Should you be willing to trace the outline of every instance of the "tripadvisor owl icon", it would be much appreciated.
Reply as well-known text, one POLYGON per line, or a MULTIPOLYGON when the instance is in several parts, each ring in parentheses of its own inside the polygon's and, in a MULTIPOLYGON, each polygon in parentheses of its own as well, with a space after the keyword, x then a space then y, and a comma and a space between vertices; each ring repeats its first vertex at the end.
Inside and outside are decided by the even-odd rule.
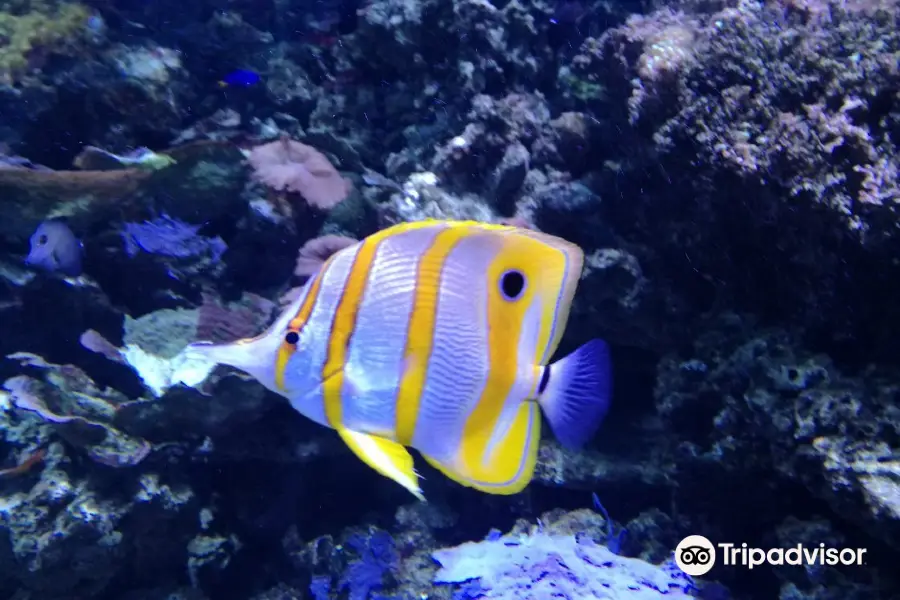
POLYGON ((716 563, 715 546, 705 536, 695 535, 690 535, 682 540, 675 549, 675 560, 678 567, 686 574, 692 576, 700 576, 709 572, 716 563))

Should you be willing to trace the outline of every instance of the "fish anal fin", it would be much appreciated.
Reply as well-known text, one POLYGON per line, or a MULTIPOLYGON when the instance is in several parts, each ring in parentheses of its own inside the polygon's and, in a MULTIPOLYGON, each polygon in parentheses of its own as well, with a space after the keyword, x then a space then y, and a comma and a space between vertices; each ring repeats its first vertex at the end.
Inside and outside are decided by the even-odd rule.
POLYGON ((486 440, 485 435, 464 439, 455 459, 448 461, 442 461, 429 456, 424 456, 427 461, 446 476, 459 484, 487 493, 502 495, 516 494, 524 489, 533 478, 540 440, 541 422, 540 409, 535 402, 523 402, 519 406, 515 416, 505 434, 491 454, 488 462, 482 462, 486 440))
POLYGON ((418 475, 414 469, 413 458, 404 446, 391 440, 339 427, 337 431, 341 438, 347 445, 361 460, 380 474, 398 483, 409 491, 420 500, 425 501, 424 496, 418 484, 418 475))

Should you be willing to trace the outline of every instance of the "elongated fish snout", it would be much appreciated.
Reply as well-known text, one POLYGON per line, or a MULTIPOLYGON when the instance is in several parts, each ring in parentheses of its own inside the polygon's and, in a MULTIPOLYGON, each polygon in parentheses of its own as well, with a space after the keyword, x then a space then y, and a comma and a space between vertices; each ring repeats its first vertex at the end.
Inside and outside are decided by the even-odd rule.
POLYGON ((296 350, 296 341, 289 343, 297 333, 288 331, 288 326, 306 298, 305 287, 303 292, 297 297, 265 332, 253 338, 248 338, 229 343, 217 343, 206 341, 199 341, 191 344, 183 351, 189 356, 194 356, 213 363, 229 366, 245 372, 257 380, 268 389, 284 397, 291 399, 286 389, 282 375, 284 371, 284 364, 289 356, 285 351, 288 346, 296 350))
POLYGON ((206 341, 195 342, 186 347, 183 352, 187 358, 197 358, 220 365, 226 365, 242 371, 250 375, 267 388, 277 393, 282 393, 276 387, 273 373, 274 357, 277 348, 273 351, 270 344, 266 338, 257 338, 230 343, 218 344, 206 341))

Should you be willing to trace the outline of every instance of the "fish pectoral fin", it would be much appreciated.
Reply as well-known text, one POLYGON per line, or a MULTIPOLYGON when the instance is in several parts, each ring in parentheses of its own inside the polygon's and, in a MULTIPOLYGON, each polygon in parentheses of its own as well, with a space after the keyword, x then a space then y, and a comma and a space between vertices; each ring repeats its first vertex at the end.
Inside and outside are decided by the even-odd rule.
POLYGON ((415 470, 412 457, 405 447, 398 443, 384 438, 354 431, 342 427, 337 429, 338 434, 351 450, 364 462, 380 474, 395 481, 408 490, 419 499, 425 501, 424 496, 418 484, 418 474, 415 470))
POLYGON ((541 414, 538 405, 533 402, 522 402, 507 430, 485 463, 485 448, 488 441, 484 436, 474 436, 469 439, 464 438, 455 458, 445 461, 424 455, 428 463, 459 484, 492 494, 509 495, 522 491, 533 477, 540 440, 541 414))

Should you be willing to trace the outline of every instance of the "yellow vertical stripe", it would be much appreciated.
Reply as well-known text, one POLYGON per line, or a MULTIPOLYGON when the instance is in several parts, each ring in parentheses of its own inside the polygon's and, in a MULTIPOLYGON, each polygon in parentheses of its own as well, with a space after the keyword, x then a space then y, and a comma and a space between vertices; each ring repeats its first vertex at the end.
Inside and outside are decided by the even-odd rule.
MULTIPOLYGON (((284 335, 290 331, 300 332, 310 318, 317 299, 321 290, 322 281, 327 270, 331 263, 331 257, 320 269, 312 281, 305 297, 294 318, 289 322, 287 330, 279 334, 284 335)), ((286 391, 284 383, 285 369, 290 358, 296 351, 296 346, 283 341, 276 356, 275 377, 275 384, 279 390, 286 391)))
POLYGON ((342 391, 347 351, 354 328, 362 299, 379 240, 369 237, 361 244, 351 266, 334 315, 328 341, 327 353, 322 372, 322 389, 326 417, 331 428, 339 428, 342 424, 342 391))
POLYGON ((288 329, 299 332, 306 323, 310 317, 316 300, 321 289, 323 279, 327 270, 331 263, 329 260, 320 270, 316 275, 311 285, 309 292, 297 312, 296 316, 289 322, 288 329))
POLYGON ((414 434, 431 354, 436 326, 437 307, 441 276, 447 257, 459 241, 473 232, 470 226, 448 224, 447 228, 437 233, 430 246, 419 259, 416 277, 416 290, 407 332, 404 360, 405 367, 398 390, 395 418, 395 431, 397 442, 411 446, 414 434))
POLYGON ((488 333, 489 372, 486 384, 479 401, 467 420, 457 458, 456 468, 471 480, 479 483, 486 488, 517 490, 526 484, 532 475, 535 446, 540 425, 540 418, 523 420, 522 406, 501 441, 495 439, 504 409, 510 401, 526 402, 526 398, 509 398, 518 378, 528 373, 534 374, 533 353, 521 357, 519 346, 526 318, 535 318, 536 314, 528 310, 539 296, 541 304, 539 334, 539 343, 546 343, 550 335, 549 326, 552 321, 555 295, 548 292, 558 289, 559 279, 564 268, 563 256, 554 249, 526 236, 505 236, 503 245, 485 275, 488 283, 487 309, 489 326, 488 333), (521 270, 526 280, 526 289, 515 301, 506 300, 500 293, 500 281, 503 273, 511 269, 521 270), (487 457, 487 450, 493 440, 501 444, 487 457), (528 363, 520 366, 519 359, 523 359, 528 363), (547 310, 548 298, 552 307, 547 310))
MULTIPOLYGON (((509 302, 503 299, 499 292, 498 283, 503 272, 509 268, 509 256, 502 250, 486 274, 488 285, 488 335, 489 371, 485 387, 478 402, 466 423, 463 435, 462 460, 466 470, 478 480, 492 481, 492 477, 482 477, 484 453, 497 426, 501 413, 515 382, 518 372, 518 344, 526 311, 534 291, 534 284, 529 276, 528 288, 517 302, 509 302)), ((514 265, 527 265, 528 261, 519 259, 514 265)))
POLYGON ((580 247, 561 238, 540 232, 523 231, 522 234, 556 250, 559 254, 558 261, 547 261, 556 267, 545 272, 541 288, 542 302, 541 334, 536 350, 535 365, 546 365, 556 350, 562 337, 566 327, 574 295, 582 274, 584 255, 580 247))
MULTIPOLYGON (((546 365, 555 350, 566 324, 571 296, 566 303, 561 298, 564 292, 568 275, 566 254, 549 247, 544 247, 546 267, 538 279, 536 273, 533 280, 539 311, 533 318, 539 318, 538 334, 533 354, 529 359, 533 367, 534 383, 530 398, 533 397, 539 383, 541 371, 540 366, 546 365)), ((580 272, 574 276, 577 283, 580 272)))
MULTIPOLYGON (((350 340, 352 336, 363 297, 377 249, 385 239, 412 229, 417 229, 435 225, 427 221, 417 223, 403 223, 378 232, 366 238, 360 245, 350 269, 334 315, 328 341, 327 357, 322 369, 322 391, 324 400, 326 417, 330 426, 334 428, 342 427, 342 389, 344 381, 344 372, 350 340)), ((392 331, 385 334, 390 336, 392 331)))

